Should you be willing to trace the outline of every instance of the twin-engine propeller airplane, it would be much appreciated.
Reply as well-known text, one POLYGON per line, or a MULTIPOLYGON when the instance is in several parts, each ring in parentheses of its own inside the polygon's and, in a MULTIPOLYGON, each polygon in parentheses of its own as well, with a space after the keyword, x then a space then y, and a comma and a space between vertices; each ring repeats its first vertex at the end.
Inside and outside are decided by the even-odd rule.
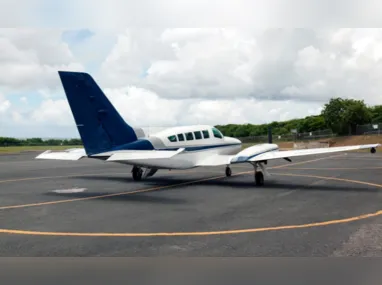
POLYGON ((281 151, 277 145, 272 143, 255 145, 242 150, 241 141, 235 138, 224 136, 216 127, 205 125, 197 125, 171 128, 146 137, 142 129, 132 127, 125 122, 90 75, 85 73, 58 71, 59 75, 81 138, 85 149, 69 149, 65 151, 53 152, 48 150, 35 158, 40 159, 77 160, 85 157, 132 165, 132 175, 134 180, 139 180, 152 176, 160 169, 189 169, 197 167, 218 166, 225 166, 226 176, 231 176, 231 164, 248 163, 254 166, 254 176, 256 185, 260 186, 264 184, 264 177, 263 173, 268 174, 265 166, 269 160, 280 159, 291 161, 290 157, 323 154, 369 148, 373 154, 381 144, 358 145, 353 146, 281 151))

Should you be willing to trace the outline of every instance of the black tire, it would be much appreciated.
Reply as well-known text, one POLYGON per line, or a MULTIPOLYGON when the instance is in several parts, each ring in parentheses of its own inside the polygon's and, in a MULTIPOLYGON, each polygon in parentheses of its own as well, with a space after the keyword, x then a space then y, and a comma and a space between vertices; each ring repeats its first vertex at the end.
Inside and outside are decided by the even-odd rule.
POLYGON ((256 186, 263 186, 264 184, 264 176, 262 172, 256 172, 255 175, 255 180, 256 186))
POLYGON ((231 171, 230 167, 226 167, 226 168, 225 172, 227 177, 228 177, 232 175, 232 171, 231 171))
POLYGON ((135 167, 134 167, 132 171, 133 177, 134 180, 137 181, 141 180, 143 172, 141 168, 135 167))

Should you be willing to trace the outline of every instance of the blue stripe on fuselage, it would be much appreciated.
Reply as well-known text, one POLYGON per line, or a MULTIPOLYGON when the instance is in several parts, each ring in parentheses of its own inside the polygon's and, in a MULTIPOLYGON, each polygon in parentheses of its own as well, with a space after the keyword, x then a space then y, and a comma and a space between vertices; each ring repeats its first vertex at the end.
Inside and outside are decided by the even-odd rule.
POLYGON ((172 151, 177 150, 181 148, 185 148, 185 151, 195 151, 211 149, 216 148, 240 145, 240 143, 238 144, 225 144, 215 145, 193 146, 182 146, 170 148, 160 148, 156 149, 150 141, 145 139, 138 139, 137 141, 117 147, 113 148, 112 152, 113 151, 122 150, 153 150, 172 151))

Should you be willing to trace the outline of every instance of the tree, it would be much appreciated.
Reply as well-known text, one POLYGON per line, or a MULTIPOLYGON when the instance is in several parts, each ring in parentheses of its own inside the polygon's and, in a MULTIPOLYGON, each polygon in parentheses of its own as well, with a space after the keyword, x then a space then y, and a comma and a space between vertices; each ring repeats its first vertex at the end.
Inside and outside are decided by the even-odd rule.
POLYGON ((323 109, 321 113, 324 118, 326 125, 335 133, 341 134, 345 132, 346 130, 346 125, 343 118, 343 115, 345 111, 346 107, 345 101, 341 98, 333 98, 326 104, 325 104, 323 109))
POLYGON ((332 98, 329 103, 325 104, 322 113, 321 113, 325 120, 326 125, 335 133, 342 134, 347 134, 350 128, 352 133, 354 133, 357 125, 363 124, 371 122, 371 113, 369 109, 365 104, 363 100, 346 99, 338 98, 332 98))
POLYGON ((369 108, 365 105, 364 101, 356 100, 349 100, 346 102, 346 106, 345 111, 343 115, 343 119, 346 124, 351 128, 351 134, 355 134, 357 125, 368 124, 366 123, 371 123, 371 113, 369 108))
POLYGON ((382 121, 382 105, 378 105, 370 108, 371 118, 372 123, 381 123, 382 121))

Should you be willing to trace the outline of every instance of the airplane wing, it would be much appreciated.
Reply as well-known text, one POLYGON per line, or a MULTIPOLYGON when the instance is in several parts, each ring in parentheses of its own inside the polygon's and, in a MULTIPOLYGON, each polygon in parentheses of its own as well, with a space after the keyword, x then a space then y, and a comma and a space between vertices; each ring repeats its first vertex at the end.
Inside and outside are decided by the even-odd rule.
POLYGON ((107 160, 108 161, 127 162, 133 160, 148 160, 166 158, 170 158, 184 151, 184 147, 175 151, 157 150, 147 150, 149 151, 144 150, 122 151, 115 152, 115 153, 110 156, 107 160))
MULTIPOLYGON (((92 156, 96 157, 100 156, 104 156, 108 157, 106 161, 124 162, 128 162, 130 160, 141 160, 167 158, 169 158, 180 153, 180 152, 184 151, 184 147, 175 151, 160 151, 152 150, 148 151, 142 150, 122 150, 102 153, 92 156)), ((78 160, 84 157, 88 156, 83 148, 77 148, 75 149, 70 149, 62 151, 54 151, 48 150, 42 153, 35 158, 37 159, 65 160, 78 160)))
POLYGON ((78 160, 84 157, 87 157, 85 150, 82 148, 76 148, 72 149, 68 149, 63 151, 54 151, 48 150, 42 153, 36 157, 36 159, 53 160, 78 160))
POLYGON ((248 159, 248 161, 252 162, 268 160, 293 157, 300 156, 314 155, 331 153, 338 152, 357 150, 364 149, 369 149, 376 148, 380 146, 380 144, 371 144, 367 145, 359 145, 351 146, 337 147, 321 148, 307 149, 295 150, 277 151, 269 152, 257 155, 253 157, 248 159))
POLYGON ((247 162, 247 163, 259 161, 288 158, 292 157, 314 155, 324 154, 338 152, 349 151, 363 149, 370 149, 379 147, 382 144, 370 144, 366 145, 360 145, 339 147, 319 148, 310 149, 292 150, 281 151, 277 150, 271 150, 260 153, 254 148, 252 152, 250 147, 239 153, 235 155, 212 155, 206 158, 199 162, 198 166, 216 166, 243 163, 247 162))

